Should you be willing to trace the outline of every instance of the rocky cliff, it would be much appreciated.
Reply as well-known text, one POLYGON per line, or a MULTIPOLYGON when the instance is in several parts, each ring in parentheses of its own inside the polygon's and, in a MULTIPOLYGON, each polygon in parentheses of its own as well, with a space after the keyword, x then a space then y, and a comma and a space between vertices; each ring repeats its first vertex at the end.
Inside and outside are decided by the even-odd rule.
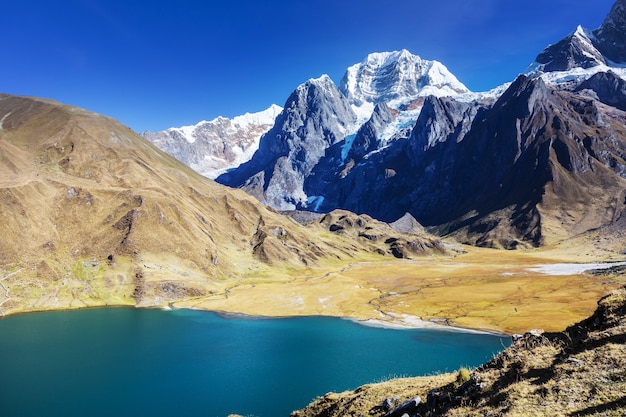
POLYGON ((586 95, 551 88, 540 80, 522 76, 492 105, 461 103, 442 98, 428 98, 410 137, 406 140, 395 142, 354 168, 343 178, 336 178, 337 195, 344 196, 337 204, 355 212, 364 212, 391 222, 408 211, 424 225, 436 227, 443 234, 455 233, 462 240, 473 244, 513 248, 520 244, 539 245, 605 225, 622 215, 625 184, 623 177, 623 153, 626 137, 622 122, 624 113, 586 95), (377 196, 368 200, 364 195, 377 196))
POLYGON ((262 138, 258 151, 249 162, 220 176, 215 180, 226 185, 242 188, 266 204, 280 210, 304 209, 329 210, 341 207, 323 200, 336 201, 335 196, 327 192, 320 192, 327 184, 325 180, 337 172, 346 172, 367 154, 382 148, 390 142, 407 135, 418 114, 425 95, 432 94, 439 96, 464 94, 469 91, 443 65, 435 61, 424 60, 404 50, 395 52, 370 54, 363 62, 353 65, 346 72, 338 89, 327 76, 309 81, 298 87, 285 104, 283 113, 277 118, 275 126, 262 138))
POLYGON ((318 79, 312 79, 297 88, 286 101, 283 112, 279 115, 273 128, 262 137, 259 148, 250 161, 216 179, 220 183, 244 189, 264 203, 280 210, 288 210, 307 206, 307 196, 303 189, 304 180, 323 155, 327 148, 342 140, 356 120, 356 116, 346 99, 328 76, 323 76, 318 79))

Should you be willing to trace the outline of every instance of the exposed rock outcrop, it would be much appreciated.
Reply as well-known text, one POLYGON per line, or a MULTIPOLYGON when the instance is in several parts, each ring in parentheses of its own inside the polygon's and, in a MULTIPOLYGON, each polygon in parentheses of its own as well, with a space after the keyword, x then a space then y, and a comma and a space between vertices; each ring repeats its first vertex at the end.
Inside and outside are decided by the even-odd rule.
POLYGON ((285 104, 283 112, 277 117, 274 127, 261 138, 259 148, 252 159, 235 170, 219 176, 216 181, 230 186, 242 188, 266 204, 280 210, 289 210, 306 206, 307 197, 303 190, 304 179, 310 172, 324 154, 326 149, 344 138, 348 127, 354 123, 356 116, 346 100, 327 75, 316 79, 309 80, 294 91, 285 104))

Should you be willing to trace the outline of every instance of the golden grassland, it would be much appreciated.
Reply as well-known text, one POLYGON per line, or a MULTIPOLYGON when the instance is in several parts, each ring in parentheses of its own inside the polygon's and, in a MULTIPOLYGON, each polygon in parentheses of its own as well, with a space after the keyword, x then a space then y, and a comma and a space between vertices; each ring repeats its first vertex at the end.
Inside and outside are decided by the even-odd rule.
POLYGON ((77 261, 69 275, 59 281, 49 282, 32 277, 24 270, 2 271, 0 278, 0 310, 7 313, 114 305, 136 305, 140 307, 160 307, 189 308, 264 316, 296 316, 319 315, 378 321, 391 325, 419 326, 436 324, 505 333, 522 333, 534 327, 556 332, 589 315, 602 295, 626 282, 621 274, 592 275, 587 273, 572 275, 549 275, 529 270, 540 265, 568 262, 620 261, 620 257, 591 253, 587 256, 570 256, 567 250, 550 249, 519 251, 484 249, 459 245, 463 253, 447 256, 431 256, 409 260, 395 260, 371 254, 350 260, 323 261, 317 267, 303 268, 286 265, 261 266, 247 263, 245 257, 237 267, 244 272, 235 277, 212 278, 173 255, 145 256, 139 263, 129 257, 118 257, 111 266, 85 260, 77 261), (138 269, 142 280, 144 294, 136 294, 138 269))
POLYGON ((429 257, 413 260, 364 260, 346 264, 327 265, 314 269, 273 272, 242 278, 238 283, 225 283, 221 290, 208 297, 200 297, 172 303, 173 306, 222 311, 265 316, 322 315, 378 320, 392 324, 415 325, 414 317, 460 327, 508 333, 519 333, 538 327, 550 331, 557 331, 589 315, 593 310, 599 298, 625 281, 622 276, 596 276, 588 274, 566 275, 548 275, 528 270, 533 267, 552 263, 593 260, 598 261, 596 256, 571 258, 566 252, 552 251, 508 251, 463 247, 467 251, 459 256, 441 257, 429 257))

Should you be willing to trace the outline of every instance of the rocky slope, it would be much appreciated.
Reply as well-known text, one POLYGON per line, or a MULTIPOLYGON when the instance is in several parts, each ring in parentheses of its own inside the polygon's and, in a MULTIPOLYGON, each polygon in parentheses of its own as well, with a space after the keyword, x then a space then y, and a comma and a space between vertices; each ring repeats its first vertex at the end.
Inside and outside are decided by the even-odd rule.
POLYGON ((259 149, 249 162, 215 179, 222 184, 242 188, 263 202, 279 210, 310 209, 327 211, 341 206, 322 204, 324 199, 333 196, 317 191, 325 186, 324 178, 335 172, 340 172, 353 165, 366 154, 382 148, 388 143, 408 134, 408 127, 414 123, 426 95, 434 94, 440 96, 465 94, 469 91, 440 62, 424 60, 404 50, 395 52, 370 54, 363 62, 353 65, 346 72, 338 89, 328 76, 305 82, 288 99, 274 127, 262 137, 259 149))
POLYGON ((545 72, 567 71, 576 68, 589 68, 601 66, 609 66, 626 62, 626 2, 622 0, 617 0, 601 26, 593 31, 585 29, 580 26, 571 34, 560 41, 547 47, 543 52, 539 54, 536 60, 537 70, 545 72))
MULTIPOLYGON (((623 111, 609 106, 590 96, 549 87, 541 80, 522 76, 492 105, 459 102, 444 98, 428 98, 410 137, 396 142, 352 168, 348 174, 341 173, 328 181, 330 194, 341 197, 334 204, 356 212, 364 212, 389 222, 409 212, 424 225, 435 227, 443 234, 455 233, 462 241, 480 245, 514 248, 521 244, 539 245, 570 237, 612 222, 621 216, 626 189, 623 174, 626 139, 623 111)), ((613 89, 619 84, 607 78, 606 82, 596 81, 595 89, 613 89)))
POLYGON ((264 111, 235 117, 231 119, 220 117, 210 121, 203 121, 193 126, 186 126, 178 128, 171 128, 164 131, 156 132, 146 131, 140 135, 162 150, 188 165, 196 171, 209 178, 214 178, 227 170, 235 167, 249 160, 258 148, 260 137, 273 126, 276 117, 283 109, 275 104, 264 111))
POLYGON ((354 391, 337 394, 330 393, 316 400, 304 409, 293 413, 291 417, 336 417, 366 415, 392 417, 405 415, 450 416, 622 416, 626 402, 626 290, 622 288, 611 293, 599 301, 597 310, 591 317, 569 327, 561 333, 547 334, 537 329, 515 337, 512 345, 489 362, 471 372, 463 369, 456 374, 417 378, 400 379, 361 387, 354 391))
POLYGON ((366 238, 357 239, 323 229, 307 228, 263 206, 243 191, 229 189, 203 177, 110 118, 47 100, 0 95, 0 213, 0 314, 45 309, 127 304, 142 306, 163 305, 176 300, 207 296, 220 291, 231 280, 241 282, 250 271, 260 274, 276 269, 311 267, 326 261, 353 260, 361 256, 394 256, 392 248, 383 242, 374 245, 366 238))
POLYGON ((343 95, 328 76, 323 76, 318 79, 312 79, 297 88, 286 101, 283 112, 279 115, 273 128, 261 138, 259 148, 251 160, 232 171, 219 176, 216 180, 222 184, 242 188, 266 204, 280 210, 289 210, 306 206, 307 196, 303 189, 304 179, 308 176, 328 147, 342 141, 356 120, 356 115, 343 95))

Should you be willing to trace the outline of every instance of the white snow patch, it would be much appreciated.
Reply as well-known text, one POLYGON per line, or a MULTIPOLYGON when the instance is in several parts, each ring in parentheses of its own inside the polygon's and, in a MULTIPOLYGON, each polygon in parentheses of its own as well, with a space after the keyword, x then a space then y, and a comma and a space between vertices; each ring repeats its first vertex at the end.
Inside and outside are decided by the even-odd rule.
POLYGON ((626 64, 618 64, 611 62, 606 65, 602 64, 589 68, 581 68, 579 67, 566 71, 543 72, 538 70, 541 65, 535 62, 529 66, 525 74, 531 77, 541 77, 546 84, 557 85, 555 84, 576 83, 580 83, 590 78, 594 75, 601 72, 612 72, 626 81, 626 64))
POLYGON ((173 127, 166 130, 168 132, 178 132, 192 145, 197 139, 195 131, 207 124, 225 124, 231 123, 226 133, 234 134, 239 130, 245 130, 254 125, 273 125, 276 118, 283 108, 273 103, 270 107, 262 111, 253 113, 248 113, 229 119, 222 116, 218 116, 210 121, 203 120, 196 124, 179 127, 173 127))
POLYGON ((373 113, 375 106, 372 102, 364 102, 359 105, 352 103, 351 107, 353 111, 357 116, 356 120, 353 125, 347 127, 346 132, 347 135, 352 135, 357 133, 360 127, 370 119, 373 113))
POLYGON ((583 27, 579 25, 573 35, 575 37, 579 39, 588 49, 597 50, 590 39, 594 38, 594 37, 592 33, 587 31, 583 27))
POLYGON ((251 125, 273 124, 277 116, 282 112, 283 108, 273 103, 269 108, 260 112, 252 113, 246 113, 243 115, 234 117, 232 120, 232 124, 238 125, 242 128, 247 128, 251 125))
POLYGON ((542 273, 542 274, 558 276, 565 275, 576 275, 584 273, 591 270, 604 269, 608 269, 612 267, 626 265, 626 262, 614 262, 612 263, 587 263, 583 264, 571 263, 547 264, 527 269, 528 271, 542 273))
POLYGON ((406 50, 399 51, 374 53, 368 55, 365 60, 348 68, 343 79, 342 88, 347 96, 356 106, 360 106, 367 102, 374 103, 387 96, 399 97, 409 102, 418 97, 430 95, 443 96, 455 96, 469 91, 444 65, 437 61, 424 60, 406 50))
POLYGON ((416 122, 423 107, 424 106, 420 106, 416 108, 411 110, 401 111, 393 122, 386 126, 383 131, 380 135, 381 145, 384 146, 388 143, 395 134, 405 129, 412 129, 416 122))

